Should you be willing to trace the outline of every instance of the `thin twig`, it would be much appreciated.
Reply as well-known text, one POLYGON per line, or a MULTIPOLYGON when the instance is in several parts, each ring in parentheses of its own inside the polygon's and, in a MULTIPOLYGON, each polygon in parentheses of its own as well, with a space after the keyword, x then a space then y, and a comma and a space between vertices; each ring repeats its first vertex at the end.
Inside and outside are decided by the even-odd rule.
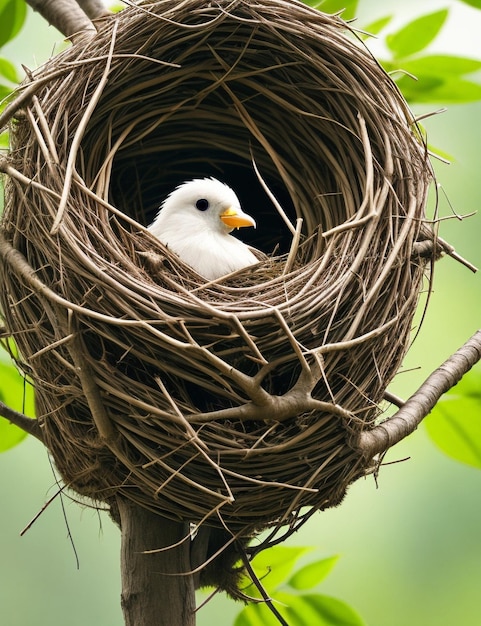
POLYGON ((288 622, 286 622, 273 603, 273 599, 269 595, 267 592, 253 569, 248 556, 244 550, 240 549, 241 558, 244 565, 253 583, 258 590, 264 600, 265 604, 274 615, 279 622, 283 626, 289 626, 288 622))

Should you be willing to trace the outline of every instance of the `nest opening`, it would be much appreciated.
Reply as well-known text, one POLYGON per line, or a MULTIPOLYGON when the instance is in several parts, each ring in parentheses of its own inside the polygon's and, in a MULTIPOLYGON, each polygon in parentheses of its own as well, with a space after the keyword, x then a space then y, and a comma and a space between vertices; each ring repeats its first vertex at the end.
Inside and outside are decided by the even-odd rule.
POLYGON ((242 0, 180 3, 168 0, 128 7, 105 26, 83 51, 73 48, 53 60, 39 75, 36 95, 17 116, 2 234, 9 246, 21 252, 32 271, 2 261, 2 305, 8 328, 19 344, 24 367, 34 381, 46 442, 68 484, 95 500, 110 500, 117 491, 166 517, 210 524, 243 535, 271 526, 297 526, 314 510, 338 504, 349 484, 372 467, 356 447, 356 436, 379 416, 383 395, 405 352, 427 263, 412 251, 423 232, 424 207, 431 173, 426 151, 409 110, 394 84, 338 17, 325 15, 296 2, 242 0), (274 256, 226 283, 204 284, 138 225, 149 225, 163 197, 183 180, 212 175, 231 185, 260 226, 248 242, 274 256), (265 192, 253 164, 291 221, 290 229, 265 192), (292 244, 296 219, 303 218, 300 246, 292 244))

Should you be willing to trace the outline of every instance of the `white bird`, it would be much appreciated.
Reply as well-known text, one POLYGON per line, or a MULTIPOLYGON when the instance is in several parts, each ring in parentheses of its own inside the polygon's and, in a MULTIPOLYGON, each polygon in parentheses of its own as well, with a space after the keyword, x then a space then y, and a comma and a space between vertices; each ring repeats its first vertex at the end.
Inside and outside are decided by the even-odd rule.
POLYGON ((238 239, 229 234, 235 228, 256 226, 254 218, 242 211, 239 200, 233 190, 225 184, 213 178, 189 180, 179 186, 167 196, 161 205, 159 213, 148 228, 150 232, 202 276, 208 280, 214 280, 228 274, 259 262, 249 247, 238 239))

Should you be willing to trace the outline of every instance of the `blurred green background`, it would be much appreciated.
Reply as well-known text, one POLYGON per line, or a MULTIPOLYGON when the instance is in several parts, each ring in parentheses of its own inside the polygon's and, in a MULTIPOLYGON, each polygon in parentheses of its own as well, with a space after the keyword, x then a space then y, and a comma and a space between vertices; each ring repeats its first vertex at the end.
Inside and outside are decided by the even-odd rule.
MULTIPOLYGON (((389 452, 386 462, 403 461, 382 467, 377 485, 372 477, 354 483, 341 507, 314 516, 288 544, 317 546, 311 558, 340 554, 342 558, 322 587, 322 592, 344 599, 359 611, 369 626, 479 626, 481 622, 481 472, 447 458, 430 442, 423 427, 389 452)), ((118 532, 106 515, 67 500, 55 499, 22 539, 19 533, 57 488, 47 454, 41 444, 31 438, 0 457, 0 626, 85 626, 121 626, 118 532), (79 567, 68 535, 70 531, 79 560, 79 567)), ((437 264, 432 297, 424 325, 391 389, 404 398, 414 391, 431 371, 460 346, 480 326, 481 274, 475 275, 447 257, 437 264)), ((450 204, 459 215, 478 210, 481 203, 481 101, 470 105, 452 105, 447 112, 424 121, 430 143, 455 157, 452 165, 435 165, 441 186, 440 211, 443 216, 451 215, 450 204)), ((381 2, 360 0, 360 23, 367 23, 392 11, 396 16, 396 25, 432 10, 451 6, 449 22, 431 49, 481 58, 481 13, 458 2, 381 2)), ((32 13, 21 35, 2 50, 4 56, 33 69, 63 43, 60 35, 32 13)), ((440 234, 476 266, 481 267, 481 218, 479 214, 464 221, 449 220, 442 223, 440 234)), ((231 625, 241 606, 217 595, 198 615, 198 626, 231 625)), ((373 42, 372 49, 382 54, 382 42, 373 42)), ((418 112, 436 109, 437 105, 413 109, 418 112)))

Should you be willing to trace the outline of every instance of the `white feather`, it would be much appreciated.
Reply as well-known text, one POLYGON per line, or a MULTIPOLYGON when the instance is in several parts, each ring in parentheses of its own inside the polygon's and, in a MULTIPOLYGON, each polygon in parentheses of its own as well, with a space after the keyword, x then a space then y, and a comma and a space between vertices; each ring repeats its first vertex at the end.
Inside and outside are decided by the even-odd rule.
POLYGON ((162 204, 158 214, 149 228, 150 232, 207 280, 213 280, 256 263, 257 259, 247 245, 229 234, 234 229, 223 221, 222 215, 229 210, 234 219, 242 220, 244 225, 256 226, 254 220, 242 211, 238 198, 232 189, 214 178, 207 179, 195 179, 184 183, 169 194, 162 204), (200 200, 208 201, 208 208, 200 211, 195 204, 200 200))

